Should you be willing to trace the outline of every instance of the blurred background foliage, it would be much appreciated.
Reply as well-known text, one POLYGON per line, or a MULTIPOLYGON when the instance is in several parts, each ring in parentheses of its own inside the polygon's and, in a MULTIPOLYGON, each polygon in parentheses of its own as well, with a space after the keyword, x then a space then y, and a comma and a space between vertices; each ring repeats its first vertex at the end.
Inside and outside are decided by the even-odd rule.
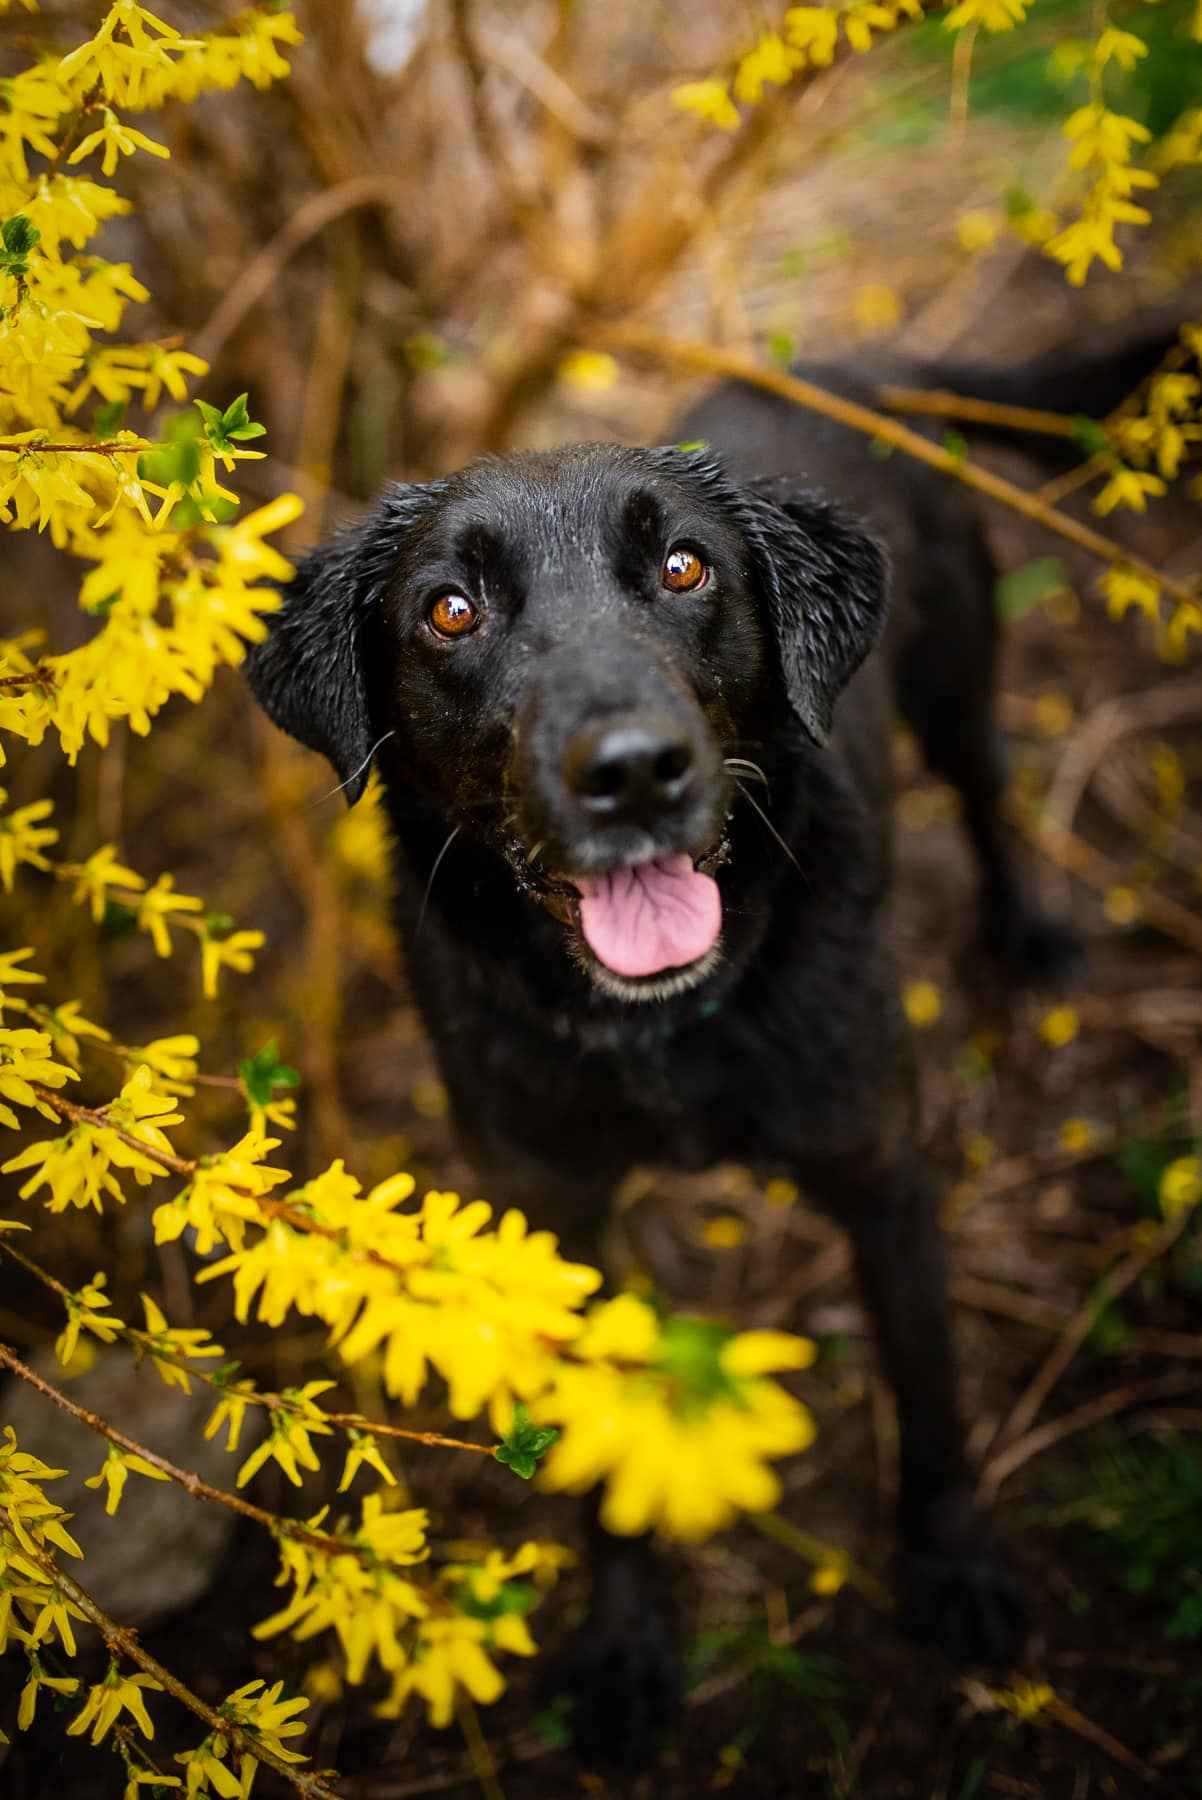
MULTIPOLYGON (((247 390, 268 457, 241 472, 246 507, 295 488, 308 504, 287 545, 293 553, 365 504, 385 479, 430 477, 482 452, 594 437, 655 442, 703 380, 592 348, 608 325, 634 323, 779 362, 887 344, 925 356, 1017 360, 1166 303, 1202 314, 1202 165, 1167 167, 1150 228, 1124 234, 1127 267, 1070 290, 1029 226, 1072 192, 1059 125, 1085 95, 1078 47, 1098 30, 1094 4, 1041 0, 1015 32, 952 41, 938 12, 764 102, 728 137, 673 110, 670 90, 725 65, 776 16, 741 0, 428 0, 302 0, 293 78, 261 96, 212 96, 155 118, 174 162, 130 159, 119 178, 138 210, 106 228, 105 254, 132 262, 155 297, 132 315, 139 337, 178 338, 213 364, 202 392, 217 401, 247 390)), ((1034 836, 1048 819, 1093 855, 1073 876, 1046 859, 1039 878, 1091 942, 1086 991, 1032 1002, 992 990, 972 961, 971 882, 950 798, 898 739, 900 880, 893 926, 919 1042, 929 1152, 945 1174, 969 1404, 981 1452, 1045 1376, 1046 1432, 1010 1433, 1021 1450, 996 1476, 1041 1604, 1034 1665, 1072 1714, 1000 1709, 891 1642, 869 1600, 849 1585, 823 1595, 788 1547, 741 1533, 694 1555, 687 1624, 696 1644, 691 1725, 655 1792, 794 1792, 799 1770, 829 1795, 1115 1794, 1201 1791, 1197 1577, 1202 1295, 1197 1227, 1183 1210, 1177 1243, 1139 1263, 1166 1169, 1195 1155, 1202 1117, 1201 684, 1191 668, 1165 668, 1142 622, 1108 620, 1093 591, 1097 568, 1012 515, 992 514, 1009 629, 1002 693, 1016 813, 1034 836), (1172 903, 1176 929, 1150 923, 1137 901, 1150 893, 1172 903)), ((4 930, 126 1042, 195 1029, 211 1073, 228 1075, 272 1040, 303 1084, 287 1166, 307 1173, 344 1154, 366 1183, 408 1165, 422 1181, 469 1190, 388 925, 386 851, 371 803, 344 814, 326 767, 277 736, 229 671, 202 708, 174 703, 147 744, 123 736, 69 768, 47 751, 15 758, 5 776, 15 805, 52 795, 70 857, 110 840, 152 880, 159 869, 268 937, 255 973, 208 1002, 111 909, 96 934, 48 882, 36 908, 4 898, 4 930)), ((794 1196, 725 1169, 690 1184, 647 1172, 621 1196, 624 1253, 675 1299, 809 1332, 824 1350, 804 1389, 821 1425, 818 1447, 792 1471, 787 1509, 870 1566, 884 1567, 894 1442, 841 1241, 794 1196)), ((382 1726, 317 1675, 318 1760, 337 1761, 360 1797, 478 1790, 480 1760, 409 1719, 382 1726)), ((174 1322, 225 1329, 222 1297, 187 1282, 178 1245, 152 1246, 142 1211, 58 1220, 59 1275, 75 1283, 108 1266, 118 1309, 149 1284, 174 1322)), ((1115 82, 1115 101, 1166 146, 1202 93, 1192 0, 1127 8, 1150 54, 1115 82)), ((574 1529, 564 1509, 490 1470, 403 1460, 415 1497, 464 1535, 574 1529)), ((192 1610, 160 1625, 165 1654, 203 1684, 208 1654, 237 1642, 272 1571, 239 1536, 192 1610)), ((520 1681, 487 1726, 507 1796, 577 1792, 558 1727, 520 1681)), ((44 540, 5 536, 0 631, 40 620, 64 648, 88 635, 69 572, 44 540)), ((1183 490, 1114 530, 1158 566, 1190 578, 1202 552, 1200 513, 1183 490)), ((95 25, 95 6, 50 0, 0 16, 0 77, 95 25)), ((321 1364, 319 1339, 250 1331, 242 1354, 267 1386, 301 1382, 321 1364)), ((34 1352, 59 1331, 56 1309, 5 1269, 0 1335, 34 1352)), ((227 1090, 201 1088, 192 1115, 221 1144, 236 1109, 227 1090)), ((1045 479, 1016 443, 981 449, 982 460, 1032 487, 1045 479)), ((1 1779, 16 1798, 50 1791, 19 1747, 1 1779)), ((180 29, 211 27, 235 6, 164 4, 180 29)), ((305 1677, 293 1651, 266 1647, 261 1673, 305 1677)), ((383 1414, 386 1402, 358 1370, 353 1405, 383 1414)), ((571 1582, 555 1640, 581 1605, 571 1582)))

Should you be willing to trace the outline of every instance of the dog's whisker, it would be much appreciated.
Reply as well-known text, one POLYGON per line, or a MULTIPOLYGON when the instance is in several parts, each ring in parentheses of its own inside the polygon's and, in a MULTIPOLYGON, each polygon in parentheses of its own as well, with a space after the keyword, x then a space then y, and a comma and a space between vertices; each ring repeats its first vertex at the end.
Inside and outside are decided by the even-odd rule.
POLYGON ((811 886, 807 873, 786 841, 772 822, 767 813, 752 794, 743 786, 736 776, 735 783, 742 795, 759 816, 772 837, 795 868, 807 886, 811 886))
POLYGON ((440 850, 434 862, 425 890, 414 933, 414 942, 415 946, 420 935, 435 878, 443 861, 455 840, 462 830, 462 826, 456 826, 451 831, 440 850))
POLYGON ((771 785, 765 773, 759 765, 751 760, 738 757, 725 757, 724 766, 731 771, 741 770, 750 777, 758 780, 767 788, 771 785))
POLYGON ((312 803, 314 807, 333 797, 350 785, 369 767, 376 753, 386 741, 395 736, 395 729, 390 729, 375 743, 362 763, 342 782, 312 803))

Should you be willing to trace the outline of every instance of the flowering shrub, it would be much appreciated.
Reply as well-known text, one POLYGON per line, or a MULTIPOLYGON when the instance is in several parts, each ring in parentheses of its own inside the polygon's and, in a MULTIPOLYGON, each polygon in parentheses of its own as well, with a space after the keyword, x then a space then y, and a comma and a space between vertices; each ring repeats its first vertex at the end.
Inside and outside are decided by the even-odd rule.
MULTIPOLYGON (((515 1548, 431 1541, 426 1511, 407 1504, 386 1451, 390 1440, 488 1457, 560 1491, 603 1485, 602 1516, 610 1530, 699 1541, 744 1513, 767 1515, 780 1494, 772 1464, 812 1441, 810 1414, 772 1376, 806 1367, 813 1347, 797 1337, 666 1315, 631 1295, 599 1301, 600 1274, 560 1257, 555 1239, 512 1212, 416 1188, 402 1172, 366 1189, 341 1161, 298 1179, 276 1159, 295 1120, 294 1075, 269 1045, 231 1077, 202 1072, 203 1046, 190 1031, 127 1044, 52 986, 21 946, 0 953, 0 1126, 29 1134, 2 1162, 24 1214, 0 1222, 0 1256, 43 1284, 63 1313, 54 1352, 68 1366, 84 1347, 127 1345, 170 1389, 212 1392, 207 1431, 231 1456, 229 1483, 217 1487, 84 1408, 0 1343, 0 1364, 94 1433, 99 1463, 88 1479, 114 1514, 133 1481, 167 1481, 268 1531, 279 1555, 278 1598, 255 1635, 320 1641, 326 1682, 375 1685, 381 1715, 393 1718, 416 1696, 441 1726, 463 1701, 493 1702, 505 1684, 499 1660, 535 1652, 527 1618, 567 1559, 559 1546, 531 1540, 515 1548), (102 1268, 76 1286, 55 1274, 46 1215, 112 1214, 147 1200, 155 1243, 186 1245, 200 1283, 228 1284, 232 1326, 311 1320, 328 1333, 332 1372, 378 1370, 381 1391, 407 1408, 437 1392, 455 1421, 488 1417, 496 1441, 422 1430, 335 1406, 333 1376, 272 1389, 247 1376, 205 1329, 175 1326, 150 1294, 136 1323, 102 1268), (339 1497, 370 1472, 371 1489, 290 1515, 268 1511, 247 1493, 266 1464, 299 1490, 333 1453, 339 1497), (206 1078, 234 1092, 218 1151, 188 1154, 189 1102, 206 1078), (253 1410, 265 1431, 248 1450, 241 1433, 253 1410)), ((0 91, 0 525, 39 532, 82 566, 78 600, 91 630, 79 648, 61 649, 34 629, 0 643, 0 728, 19 748, 56 740, 70 763, 106 747, 115 722, 143 738, 171 698, 196 702, 263 632, 291 567, 271 540, 302 510, 286 493, 242 518, 231 478, 262 434, 246 395, 192 398, 208 367, 174 340, 121 341, 127 308, 149 296, 131 268, 95 253, 101 228, 131 209, 111 182, 129 157, 169 152, 126 117, 284 76, 299 32, 291 12, 252 7, 218 31, 190 39, 133 0, 114 0, 91 39, 15 74, 0 91)), ((62 1474, 23 1449, 10 1428, 0 1444, 0 1649, 25 1653, 17 1726, 33 1724, 42 1688, 72 1705, 67 1731, 116 1748, 131 1796, 141 1787, 244 1797, 263 1763, 310 1796, 331 1792, 296 1747, 308 1701, 252 1679, 210 1708, 99 1607, 73 1569, 81 1554, 51 1485, 62 1474), (203 1721, 204 1739, 165 1765, 153 1748, 162 1694, 203 1721), (79 1624, 99 1630, 110 1660, 99 1682, 75 1673, 79 1624)), ((64 856, 51 799, 11 807, 0 789, 0 880, 6 893, 56 882, 98 927, 117 915, 163 959, 196 948, 203 994, 252 969, 263 939, 160 871, 135 872, 113 842, 64 856)), ((729 130, 765 93, 921 15, 917 2, 795 7, 724 75, 676 90, 677 105, 729 130)), ((1136 165, 1141 129, 1105 108, 1104 76, 1139 55, 1137 38, 1105 29, 1088 55, 1095 98, 1067 124, 1073 163, 1093 181, 1080 218, 1047 243, 1072 278, 1115 257, 1113 227, 1137 213, 1129 195, 1156 178, 1136 165)), ((1196 375, 1167 370, 1099 446, 1102 512, 1158 494, 1200 432, 1196 375)), ((1161 586, 1146 570, 1118 565, 1103 578, 1112 608, 1160 614, 1161 586)), ((1022 0, 963 0, 947 20, 953 30, 1004 30, 1023 19, 1022 0)), ((375 870, 380 839, 361 809, 340 830, 348 867, 375 870)), ((1178 1171, 1163 1194, 1166 1217, 1197 1201, 1197 1172, 1178 1171)), ((832 1593, 846 1577, 845 1560, 818 1545, 815 1591, 832 1593)), ((580 349, 575 376, 604 386, 613 359, 580 349)), ((1192 114, 1170 140, 1177 162, 1197 156, 1192 114)), ((1183 642, 1200 617, 1182 601, 1166 629, 1183 642)))
MULTIPOLYGON (((1070 283, 1081 286, 1096 263, 1115 271, 1124 265, 1116 233, 1120 226, 1146 224, 1152 215, 1133 196, 1150 193, 1170 170, 1202 163, 1202 112, 1187 109, 1158 142, 1146 125, 1111 105, 1111 90, 1148 55, 1148 44, 1134 30, 1116 28, 1103 6, 1092 40, 1057 40, 1047 54, 1063 85, 1087 87, 1088 98, 1065 117, 1061 133, 1069 146, 1068 171, 1079 193, 1075 218, 1009 196, 1006 219, 977 212, 959 221, 965 248, 990 247, 1004 225, 1062 265, 1070 283)), ((1141 512, 1177 478, 1192 446, 1202 440, 1202 324, 1186 324, 1177 350, 1149 384, 1138 408, 1125 407, 1102 427, 1089 420, 1074 421, 1091 476, 1105 477, 1092 505, 1102 517, 1121 507, 1141 512)), ((776 29, 765 32, 722 73, 674 87, 671 100, 679 108, 726 131, 736 131, 770 87, 782 88, 829 68, 841 46, 858 55, 871 49, 874 38, 924 17, 919 0, 854 0, 846 6, 791 6, 776 29)), ((1113 618, 1133 610, 1154 625, 1159 652, 1166 661, 1182 661, 1192 635, 1202 633, 1202 604, 1183 585, 1166 583, 1148 565, 1134 566, 1115 553, 1097 583, 1113 618)), ((981 29, 993 34, 1014 30, 1027 20, 1029 0, 960 0, 941 21, 971 57, 973 40, 981 29)), ((1202 43, 1202 11, 1194 7, 1184 28, 1202 43)), ((896 301, 885 289, 886 318, 896 324, 896 301)), ((1189 491, 1202 496, 1202 479, 1195 478, 1189 491)))
MULTIPOLYGON (((1040 229, 1032 236, 1028 208, 1016 208, 1012 224, 1064 266, 1070 283, 1081 285, 1096 260, 1114 270, 1123 265, 1114 230, 1123 223, 1147 223, 1150 214, 1132 195, 1157 187, 1161 172, 1200 160, 1198 112, 1185 113, 1157 153, 1158 168, 1137 165, 1137 156, 1153 139, 1146 125, 1109 105, 1108 77, 1130 73, 1149 50, 1145 39, 1132 30, 1116 28, 1103 5, 1095 38, 1054 42, 1049 54, 1065 76, 1085 79, 1090 98, 1071 112, 1062 125, 1072 173, 1085 178, 1078 216, 1066 223, 1041 215, 1040 229)), ((736 60, 730 72, 676 87, 673 103, 729 132, 743 122, 738 106, 755 107, 768 87, 783 87, 799 75, 831 66, 841 41, 856 55, 871 50, 875 37, 923 17, 921 0, 854 0, 842 6, 802 5, 785 10, 779 29, 766 31, 736 60)), ((960 0, 945 13, 945 30, 962 35, 968 45, 980 29, 996 35, 1025 24, 1032 0, 960 0)), ((1202 42, 1202 14, 1194 9, 1192 35, 1202 42)))
MULTIPOLYGON (((697 1538, 778 1494, 767 1461, 804 1447, 813 1433, 805 1410, 764 1375, 808 1360, 801 1340, 662 1318, 635 1300, 589 1304, 600 1274, 560 1259, 553 1236, 449 1194, 429 1193, 415 1208, 412 1178, 400 1174, 365 1192, 340 1161, 299 1185, 274 1158, 294 1120, 293 1075, 270 1047, 239 1073, 247 1127, 226 1151, 190 1159, 176 1145, 198 1079, 201 1045, 190 1032, 127 1045, 46 985, 25 947, 0 956, 0 1125, 17 1130, 38 1116, 48 1126, 3 1162, 21 1199, 49 1214, 123 1207, 153 1187, 155 1240, 187 1239, 207 1281, 230 1281, 234 1316, 278 1326, 294 1313, 322 1322, 343 1366, 378 1360, 385 1391, 410 1406, 437 1375, 457 1420, 490 1411, 499 1459, 528 1479, 554 1444, 545 1479, 561 1488, 608 1480, 612 1527, 697 1538)), ((169 153, 125 118, 247 80, 260 87, 284 76, 299 30, 288 11, 248 10, 226 30, 191 40, 132 0, 115 0, 92 38, 61 58, 45 57, 6 84, 0 123, 0 523, 40 531, 85 566, 79 601, 95 628, 79 649, 57 650, 36 630, 0 644, 0 728, 32 747, 54 732, 70 762, 122 720, 141 736, 171 697, 201 700, 220 664, 237 664, 280 600, 272 584, 292 572, 269 538, 301 511, 288 493, 242 519, 228 478, 262 434, 243 395, 154 420, 164 398, 183 406, 207 365, 172 342, 114 342, 129 304, 149 297, 129 266, 95 255, 91 240, 129 205, 107 181, 130 155, 169 153)), ((330 1409, 331 1379, 270 1393, 243 1376, 206 1330, 174 1328, 149 1294, 138 1325, 115 1314, 104 1269, 74 1290, 12 1240, 31 1217, 0 1223, 0 1253, 57 1294, 65 1316, 55 1353, 68 1365, 84 1343, 128 1343, 171 1388, 213 1390, 209 1430, 236 1456, 247 1409, 264 1413, 267 1431, 219 1490, 82 1408, 0 1345, 0 1362, 91 1427, 104 1452, 90 1483, 115 1513, 131 1479, 169 1481, 258 1522, 279 1545, 281 1602, 256 1634, 330 1639, 349 1684, 382 1674, 386 1717, 418 1695, 436 1725, 450 1721, 460 1692, 487 1703, 504 1687, 496 1658, 535 1652, 525 1616, 565 1560, 555 1545, 450 1547, 434 1561, 424 1510, 398 1505, 396 1477, 380 1450, 386 1435, 492 1455, 494 1447, 330 1409), (275 1516, 241 1494, 268 1461, 300 1488, 331 1443, 342 1446, 341 1493, 366 1469, 379 1481, 346 1515, 275 1516)), ((132 1795, 142 1785, 224 1796, 249 1793, 258 1763, 268 1763, 304 1794, 329 1792, 293 1746, 308 1701, 252 1680, 211 1710, 99 1608, 68 1568, 81 1553, 48 1486, 61 1474, 22 1450, 9 1429, 0 1450, 0 1650, 23 1648, 29 1664, 17 1725, 32 1724, 41 1688, 79 1703, 66 1729, 117 1747, 132 1795), (153 1757, 154 1697, 168 1691, 209 1728, 172 1775, 153 1757), (83 1623, 98 1627, 111 1653, 107 1675, 89 1688, 70 1669, 83 1623)), ((59 857, 51 801, 0 810, 0 883, 53 879, 99 924, 115 909, 165 957, 194 941, 206 997, 227 972, 247 974, 263 941, 160 874, 142 877, 107 843, 77 861, 59 857)))

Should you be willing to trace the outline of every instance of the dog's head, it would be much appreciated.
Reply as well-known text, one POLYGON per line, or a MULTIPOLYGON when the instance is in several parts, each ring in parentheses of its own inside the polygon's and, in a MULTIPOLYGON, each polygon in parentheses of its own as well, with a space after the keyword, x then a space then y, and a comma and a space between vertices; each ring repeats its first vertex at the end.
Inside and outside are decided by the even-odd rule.
POLYGON ((704 453, 587 445, 477 462, 449 480, 390 488, 368 518, 305 557, 266 642, 249 657, 250 684, 273 720, 332 761, 352 802, 361 794, 375 747, 389 736, 388 766, 447 821, 499 852, 519 884, 565 922, 569 947, 606 991, 627 999, 658 998, 698 982, 718 961, 723 899, 716 879, 742 749, 772 746, 784 723, 823 744, 836 698, 878 636, 886 604, 883 553, 821 500, 782 481, 736 487, 704 453))

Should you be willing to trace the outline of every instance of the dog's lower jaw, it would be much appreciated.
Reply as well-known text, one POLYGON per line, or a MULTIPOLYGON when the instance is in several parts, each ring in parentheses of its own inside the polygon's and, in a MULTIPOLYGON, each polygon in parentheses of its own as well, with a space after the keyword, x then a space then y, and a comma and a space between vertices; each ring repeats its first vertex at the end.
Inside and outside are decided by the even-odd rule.
POLYGON ((665 970, 652 976, 634 978, 621 975, 608 968, 595 957, 577 934, 573 933, 570 943, 571 954, 595 986, 608 997, 630 1003, 662 1002, 691 991, 713 974, 724 959, 721 936, 703 956, 682 967, 665 970))

